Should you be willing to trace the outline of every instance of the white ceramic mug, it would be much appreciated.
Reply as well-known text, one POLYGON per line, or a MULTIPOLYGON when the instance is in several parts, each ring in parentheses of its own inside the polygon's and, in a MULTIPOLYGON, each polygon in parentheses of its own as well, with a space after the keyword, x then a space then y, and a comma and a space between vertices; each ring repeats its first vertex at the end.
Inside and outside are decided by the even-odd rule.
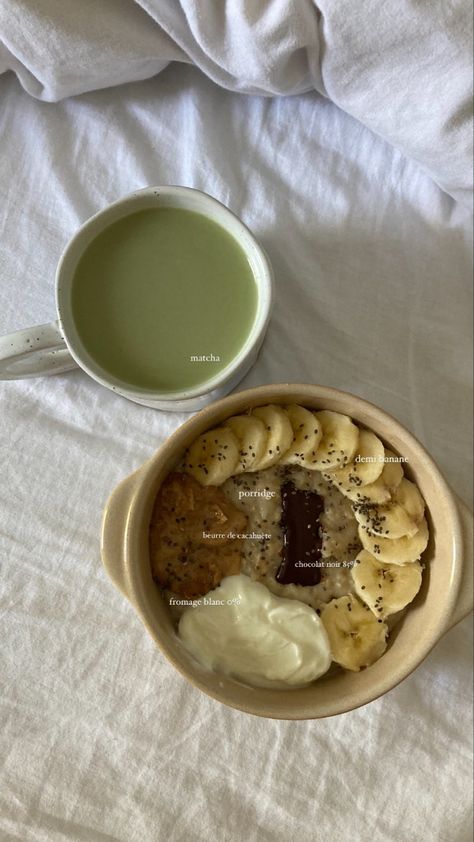
POLYGON ((272 270, 268 258, 247 227, 225 206, 204 192, 191 188, 176 186, 162 186, 142 189, 124 197, 105 208, 87 221, 69 242, 59 262, 56 275, 56 303, 58 319, 54 322, 18 331, 0 338, 0 380, 20 379, 60 373, 79 367, 101 384, 128 399, 149 407, 167 410, 188 411, 199 409, 230 392, 245 375, 254 363, 266 332, 270 316, 272 300, 272 270), (71 289, 74 272, 85 249, 103 229, 122 217, 139 210, 155 207, 176 207, 198 212, 220 225, 236 240, 246 254, 256 282, 258 297, 257 309, 253 327, 237 355, 223 370, 192 389, 162 394, 128 386, 104 371, 89 354, 78 335, 71 312, 71 289))

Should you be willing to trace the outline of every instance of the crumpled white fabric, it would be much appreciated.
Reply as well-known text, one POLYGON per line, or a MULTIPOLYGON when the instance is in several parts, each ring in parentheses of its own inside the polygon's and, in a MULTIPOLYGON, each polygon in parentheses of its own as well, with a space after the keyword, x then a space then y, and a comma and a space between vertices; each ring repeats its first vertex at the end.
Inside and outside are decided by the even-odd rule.
POLYGON ((434 1, 407 0, 402 4, 369 0, 355 5, 351 0, 265 0, 179 0, 80 0, 3 0, 0 9, 0 70, 13 70, 29 94, 47 101, 154 76, 172 62, 192 62, 221 87, 248 94, 285 95, 314 90, 327 97, 415 161, 446 191, 463 202, 472 202, 472 4, 467 0, 434 1))
MULTIPOLYGON (((448 633, 414 674, 386 696, 355 712, 323 721, 293 723, 260 720, 222 706, 193 689, 164 659, 126 601, 114 588, 100 565, 99 536, 102 509, 115 484, 141 464, 186 417, 139 407, 100 387, 84 374, 72 372, 61 376, 0 384, 0 725, 0 838, 8 842, 301 842, 318 839, 388 842, 471 842, 471 625, 467 620, 448 633)), ((209 191, 239 214, 261 240, 275 268, 276 309, 259 360, 241 386, 281 381, 319 382, 360 394, 394 414, 427 445, 451 484, 467 501, 471 501, 472 401, 469 216, 410 161, 327 100, 310 93, 292 97, 241 96, 219 89, 194 67, 172 66, 157 78, 49 104, 29 98, 12 75, 0 77, 0 333, 54 319, 54 273, 62 248, 81 222, 116 197, 149 184, 180 183, 209 191)))

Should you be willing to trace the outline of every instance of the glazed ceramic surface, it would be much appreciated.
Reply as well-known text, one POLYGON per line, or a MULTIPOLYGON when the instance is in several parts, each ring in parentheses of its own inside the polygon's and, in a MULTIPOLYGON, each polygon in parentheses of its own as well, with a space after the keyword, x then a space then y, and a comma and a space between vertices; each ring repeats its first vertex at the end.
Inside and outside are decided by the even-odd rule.
POLYGON ((249 713, 266 717, 288 719, 312 719, 339 714, 368 703, 391 689, 415 669, 445 632, 472 610, 472 514, 448 485, 425 449, 403 426, 382 410, 362 399, 334 389, 314 385, 280 384, 260 387, 234 394, 209 406, 182 425, 143 466, 119 485, 110 498, 104 515, 102 537, 103 562, 114 583, 131 602, 147 629, 164 654, 185 677, 201 690, 221 702, 249 713), (404 466, 406 475, 417 483, 425 499, 431 539, 423 558, 426 565, 421 589, 402 621, 392 632, 386 653, 370 667, 357 673, 334 669, 313 684, 304 688, 283 690, 252 688, 228 677, 202 669, 182 646, 177 636, 167 607, 151 575, 148 548, 148 531, 153 503, 160 484, 194 438, 226 418, 251 407, 268 403, 298 403, 313 409, 329 409, 350 415, 356 422, 374 431, 389 448, 409 460, 404 466))
POLYGON ((57 321, 0 337, 0 379, 20 379, 60 373, 79 367, 104 386, 132 401, 153 408, 174 411, 190 411, 197 410, 232 391, 254 363, 266 333, 272 306, 272 269, 267 256, 246 226, 224 205, 209 195, 196 189, 178 186, 144 188, 122 198, 108 206, 86 222, 69 242, 60 260, 56 275, 56 291, 57 321), (194 388, 175 392, 160 393, 126 386, 102 369, 84 347, 75 325, 71 310, 71 289, 75 270, 84 251, 99 233, 112 223, 131 213, 142 210, 163 207, 180 208, 200 213, 226 230, 242 248, 249 262, 257 288, 257 300, 255 320, 248 336, 238 353, 225 368, 194 388))

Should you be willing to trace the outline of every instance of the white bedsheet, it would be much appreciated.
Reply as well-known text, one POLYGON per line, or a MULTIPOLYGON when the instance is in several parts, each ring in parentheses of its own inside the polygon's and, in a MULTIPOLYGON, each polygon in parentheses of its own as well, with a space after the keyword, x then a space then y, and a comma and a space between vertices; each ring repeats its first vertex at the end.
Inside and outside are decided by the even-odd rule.
MULTIPOLYGON (((414 674, 388 695, 357 711, 325 721, 293 723, 260 720, 222 706, 194 690, 163 659, 127 602, 115 591, 100 565, 98 538, 102 508, 115 484, 148 457, 185 416, 162 413, 127 403, 78 372, 44 379, 0 384, 0 528, 1 556, 0 839, 4 842, 281 842, 331 839, 337 842, 468 842, 471 838, 471 752, 470 621, 464 621, 447 635, 414 674)), ((242 386, 292 380, 328 384, 360 394, 397 416, 430 450, 457 492, 470 501, 471 418, 469 216, 414 163, 316 93, 272 99, 224 92, 191 67, 174 66, 152 79, 51 104, 31 99, 11 73, 0 77, 0 333, 53 319, 54 270, 62 248, 80 223, 108 202, 144 185, 176 183, 202 188, 226 203, 250 225, 269 253, 276 273, 276 308, 261 356, 242 386)))

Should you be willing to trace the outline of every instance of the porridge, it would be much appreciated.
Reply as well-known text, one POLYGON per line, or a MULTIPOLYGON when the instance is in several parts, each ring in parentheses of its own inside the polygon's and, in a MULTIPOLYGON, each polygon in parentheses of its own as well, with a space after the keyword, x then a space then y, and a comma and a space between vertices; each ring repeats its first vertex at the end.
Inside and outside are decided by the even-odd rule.
POLYGON ((254 474, 233 476, 221 487, 227 497, 247 515, 248 533, 264 537, 244 539, 242 543, 242 572, 266 585, 276 595, 298 599, 318 610, 333 597, 339 597, 353 590, 349 569, 362 546, 358 536, 358 527, 349 502, 318 472, 295 466, 276 466, 254 474), (284 541, 282 493, 286 487, 286 504, 300 492, 306 492, 320 504, 320 511, 315 511, 310 530, 302 521, 300 532, 305 530, 310 533, 312 548, 305 549, 302 558, 296 559, 285 577, 282 573, 282 556, 286 559, 291 549, 291 538, 299 543, 297 534, 299 509, 294 512, 294 523, 285 531, 290 533, 284 541))
POLYGON ((150 556, 153 576, 170 606, 181 642, 201 665, 257 686, 302 686, 324 675, 332 662, 354 672, 371 665, 384 653, 393 623, 415 597, 421 585, 423 568, 420 560, 429 540, 424 501, 416 485, 404 477, 403 459, 386 448, 380 439, 345 415, 327 410, 313 411, 298 405, 285 406, 265 405, 231 418, 192 441, 181 462, 161 485, 150 524, 150 556))

